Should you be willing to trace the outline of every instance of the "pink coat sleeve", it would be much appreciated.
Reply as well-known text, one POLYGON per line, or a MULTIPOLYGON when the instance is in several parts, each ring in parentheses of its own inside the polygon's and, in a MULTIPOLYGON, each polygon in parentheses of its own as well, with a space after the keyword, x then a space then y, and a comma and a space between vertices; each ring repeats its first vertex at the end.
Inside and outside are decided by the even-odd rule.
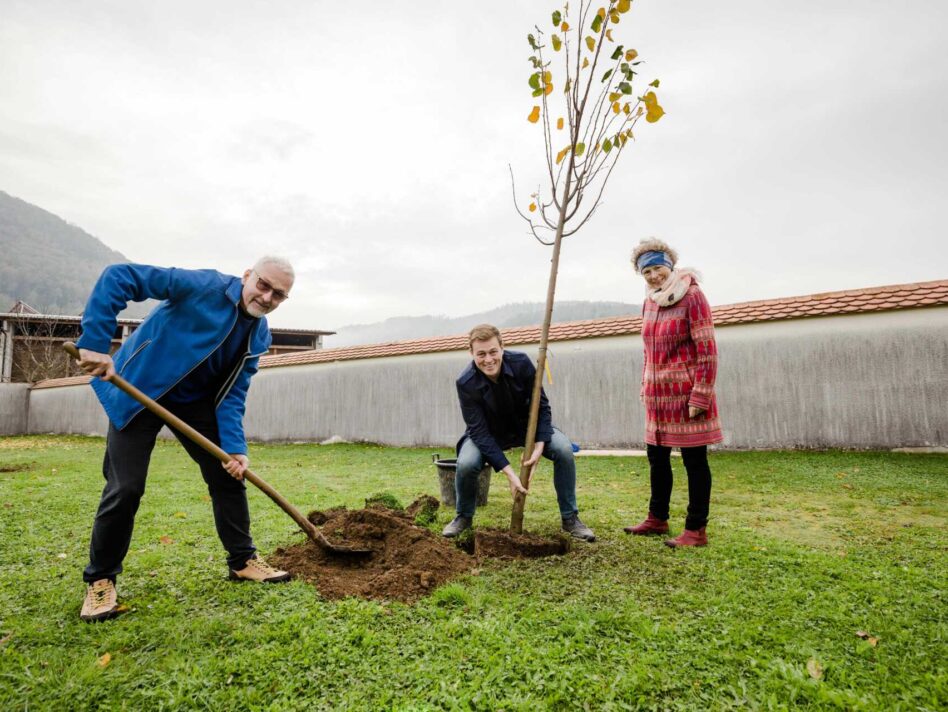
POLYGON ((708 410, 713 396, 717 367, 717 352, 712 314, 708 301, 700 289, 694 289, 688 297, 688 320, 690 336, 695 346, 694 383, 688 405, 708 410))

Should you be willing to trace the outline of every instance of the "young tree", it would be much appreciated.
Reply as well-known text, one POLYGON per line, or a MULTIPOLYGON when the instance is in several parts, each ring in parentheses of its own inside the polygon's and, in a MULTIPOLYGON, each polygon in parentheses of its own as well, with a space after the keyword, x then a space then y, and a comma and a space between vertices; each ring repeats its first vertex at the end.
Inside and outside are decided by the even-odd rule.
MULTIPOLYGON (((594 12, 591 0, 581 0, 576 14, 571 16, 569 3, 552 13, 552 30, 548 33, 536 26, 536 33, 527 35, 533 54, 528 58, 533 70, 527 81, 536 103, 526 119, 543 128, 547 185, 532 194, 526 212, 518 206, 512 167, 511 176, 515 207, 538 242, 553 247, 545 310, 524 453, 532 452, 535 442, 542 377, 546 364, 548 341, 562 238, 575 234, 595 212, 616 162, 634 139, 633 130, 643 115, 647 123, 656 123, 664 113, 654 89, 659 87, 659 79, 652 80, 643 94, 632 90, 638 79, 638 51, 618 44, 612 33, 631 7, 631 0, 612 0, 594 12)), ((521 533, 525 498, 520 494, 514 500, 510 530, 521 533)), ((522 466, 519 479, 526 486, 530 473, 522 466)))

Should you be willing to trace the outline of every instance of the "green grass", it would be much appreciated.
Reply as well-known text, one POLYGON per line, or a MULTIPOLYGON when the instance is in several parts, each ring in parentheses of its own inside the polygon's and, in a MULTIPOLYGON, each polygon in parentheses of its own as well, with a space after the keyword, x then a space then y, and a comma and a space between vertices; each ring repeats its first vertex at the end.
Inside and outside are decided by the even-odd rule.
MULTIPOLYGON (((131 611, 115 621, 91 626, 78 621, 89 532, 101 488, 101 438, 20 437, 0 439, 0 470, 18 464, 27 469, 0 474, 0 709, 482 709, 486 710, 587 709, 751 709, 938 710, 948 707, 945 600, 948 493, 948 456, 835 452, 715 453, 709 548, 672 552, 657 539, 627 537, 620 527, 642 517, 649 490, 644 459, 592 458, 578 460, 581 515, 601 539, 560 558, 510 563, 487 562, 475 574, 449 584, 414 606, 354 600, 326 602, 302 582, 270 587, 229 584, 202 479, 176 442, 159 443, 118 593, 131 611), (855 635, 859 630, 879 640, 875 646, 855 635), (112 661, 104 668, 96 662, 108 652, 112 661)), ((302 509, 362 505, 371 494, 389 493, 407 505, 417 493, 438 493, 432 450, 355 446, 275 445, 251 447, 253 468, 302 509)), ((251 491, 254 535, 262 552, 302 539, 291 520, 259 492, 251 491)), ((544 461, 528 503, 526 527, 537 534, 558 528, 549 462, 544 461)), ((505 526, 510 496, 495 475, 488 506, 478 514, 476 525, 505 526)), ((682 528, 686 483, 677 461, 672 531, 682 528)), ((452 514, 441 510, 432 528, 440 528, 452 514)))

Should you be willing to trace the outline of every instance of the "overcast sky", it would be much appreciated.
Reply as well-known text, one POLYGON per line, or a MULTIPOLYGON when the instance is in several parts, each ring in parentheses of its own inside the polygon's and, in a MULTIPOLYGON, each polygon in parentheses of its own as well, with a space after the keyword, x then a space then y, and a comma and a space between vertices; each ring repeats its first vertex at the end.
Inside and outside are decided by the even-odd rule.
MULTIPOLYGON (((536 22, 546 31, 553 3, 531 0, 365 2, 270 1, 0 0, 0 189, 38 205, 85 229, 134 261, 239 273, 264 251, 284 254, 299 268, 292 297, 270 320, 283 327, 326 328, 402 315, 460 315, 514 302, 545 299, 549 253, 529 236, 513 208, 507 164, 513 164, 523 205, 542 175, 542 133, 525 119, 531 108, 527 35, 536 22)), ((640 53, 643 83, 660 77, 659 99, 668 114, 655 125, 642 124, 606 188, 602 208, 564 247, 557 298, 641 302, 644 286, 628 265, 628 253, 643 236, 658 235, 679 249, 682 264, 700 269, 712 304, 948 277, 948 53, 943 49, 948 3, 938 0, 829 0, 810 4, 731 0, 636 0, 614 37, 640 53)))

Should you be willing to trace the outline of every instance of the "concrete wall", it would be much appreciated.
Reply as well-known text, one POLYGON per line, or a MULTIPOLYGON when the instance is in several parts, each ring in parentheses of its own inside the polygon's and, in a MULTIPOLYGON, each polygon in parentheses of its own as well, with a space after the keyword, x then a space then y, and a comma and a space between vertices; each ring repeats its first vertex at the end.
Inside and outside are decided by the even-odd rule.
MULTIPOLYGON (((883 448, 948 445, 948 307, 932 308, 719 327, 717 331, 720 359, 717 389, 727 448, 807 447, 883 448)), ((332 436, 397 445, 452 445, 463 430, 453 380, 469 360, 468 352, 453 352, 264 369, 253 379, 247 406, 246 429, 250 439, 322 441, 332 436)), ((575 441, 585 446, 625 447, 642 444, 644 419, 638 396, 642 364, 642 342, 638 335, 553 343, 551 347, 552 385, 544 385, 553 405, 554 422, 575 441)), ((104 433, 105 420, 90 389, 86 386, 32 391, 29 432, 104 433)), ((536 346, 514 348, 536 355, 536 346)))
POLYGON ((12 435, 26 433, 28 426, 29 398, 30 394, 28 384, 19 384, 1 383, 0 388, 0 435, 12 435))

